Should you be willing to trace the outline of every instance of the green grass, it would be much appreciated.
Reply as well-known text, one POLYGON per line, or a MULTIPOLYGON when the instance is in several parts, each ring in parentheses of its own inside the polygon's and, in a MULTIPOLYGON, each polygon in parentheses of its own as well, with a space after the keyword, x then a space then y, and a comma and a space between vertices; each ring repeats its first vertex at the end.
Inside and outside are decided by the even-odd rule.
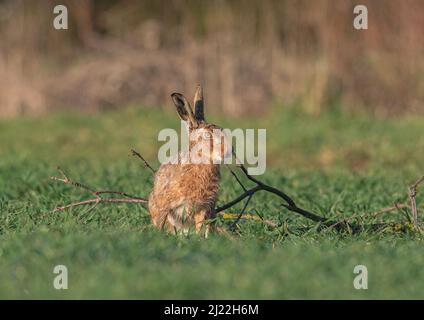
MULTIPOLYGON (((313 223, 282 208, 279 199, 264 193, 256 195, 248 208, 249 213, 258 213, 282 225, 274 230, 257 221, 241 221, 238 232, 229 237, 218 233, 205 240, 197 235, 179 236, 167 235, 152 228, 146 208, 141 205, 99 205, 96 209, 78 208, 58 213, 51 212, 55 206, 86 198, 85 193, 48 179, 57 174, 54 167, 59 164, 74 179, 94 187, 120 190, 147 197, 151 186, 151 176, 136 159, 129 156, 129 148, 139 149, 156 167, 157 133, 163 127, 178 127, 179 123, 175 114, 151 109, 131 108, 123 111, 90 116, 68 114, 0 121, 0 298, 171 298, 246 298, 273 299, 296 298, 366 298, 424 298, 424 275, 423 234, 409 227, 400 232, 390 228, 354 234, 332 230, 319 231, 313 223), (353 269, 358 264, 367 265, 369 275, 369 290, 354 290, 352 283, 354 278, 353 269), (53 267, 60 264, 68 266, 69 290, 53 289, 53 267)), ((276 111, 264 119, 234 119, 211 117, 220 125, 232 128, 267 128, 267 172, 261 179, 286 191, 302 206, 326 217, 339 218, 368 213, 406 200, 407 185, 424 173, 424 118, 376 119, 360 116, 326 114, 317 118, 293 111, 276 111)), ((240 188, 224 169, 220 203, 230 200, 240 193, 240 188)), ((365 222, 386 221, 406 221, 403 213, 395 212, 365 222)), ((419 193, 417 200, 420 205, 424 198, 423 193, 419 193)), ((229 212, 236 212, 242 208, 240 204, 229 212)), ((226 227, 231 221, 219 221, 226 227)))

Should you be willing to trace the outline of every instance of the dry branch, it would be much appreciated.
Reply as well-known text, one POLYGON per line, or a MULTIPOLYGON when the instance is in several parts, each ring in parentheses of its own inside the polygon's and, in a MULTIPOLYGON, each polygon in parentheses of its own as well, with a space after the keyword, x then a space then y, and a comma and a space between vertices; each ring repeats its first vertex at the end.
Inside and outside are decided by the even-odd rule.
POLYGON ((231 227, 233 230, 242 217, 251 199, 253 195, 252 193, 247 199, 247 200, 244 205, 241 211, 238 215, 236 219, 232 225, 231 227))
POLYGON ((52 180, 59 181, 77 188, 80 188, 93 195, 94 197, 93 199, 89 199, 77 202, 62 206, 57 207, 52 211, 55 212, 62 211, 66 209, 78 206, 82 206, 92 204, 96 206, 100 203, 146 203, 149 201, 147 199, 135 196, 130 195, 124 192, 119 191, 105 190, 95 190, 88 186, 78 182, 74 181, 68 177, 60 167, 57 167, 57 169, 62 176, 62 178, 55 177, 51 177, 52 180), (109 194, 120 195, 125 198, 104 198, 99 195, 109 194))
POLYGON ((86 205, 93 204, 98 205, 96 204, 103 203, 147 203, 147 199, 127 198, 97 198, 95 199, 90 199, 78 202, 73 203, 55 208, 53 211, 54 212, 62 211, 73 207, 86 205))
POLYGON ((423 176, 417 180, 414 184, 409 187, 409 199, 410 199, 412 215, 414 226, 417 226, 418 224, 418 212, 416 202, 416 197, 418 190, 419 185, 424 181, 424 176, 423 176))
POLYGON ((154 169, 153 168, 145 159, 141 154, 133 149, 131 149, 132 155, 137 157, 141 160, 142 160, 145 166, 151 170, 153 174, 157 171, 154 169))
POLYGON ((358 214, 352 215, 347 218, 338 221, 329 227, 332 228, 336 227, 341 224, 345 224, 357 218, 363 218, 361 219, 371 218, 369 217, 375 218, 383 214, 409 207, 408 205, 404 204, 400 204, 396 203, 395 205, 390 207, 384 208, 372 213, 370 213, 363 215, 358 214))
MULTIPOLYGON (((272 193, 278 196, 283 199, 287 203, 282 205, 290 211, 295 212, 315 222, 319 222, 323 223, 327 225, 331 225, 329 221, 325 218, 315 214, 307 210, 301 208, 297 206, 294 200, 282 191, 278 189, 268 185, 257 179, 251 176, 248 172, 246 168, 242 163, 237 165, 247 178, 251 181, 255 183, 255 186, 247 190, 238 178, 236 179, 242 186, 245 191, 239 196, 235 199, 215 209, 217 213, 218 213, 227 209, 233 206, 248 197, 251 198, 256 192, 260 191, 264 191, 272 193)), ((232 170, 233 176, 237 177, 236 175, 232 170)))
POLYGON ((247 190, 246 188, 236 174, 231 168, 228 164, 227 167, 233 176, 237 181, 244 191, 246 192, 247 190))

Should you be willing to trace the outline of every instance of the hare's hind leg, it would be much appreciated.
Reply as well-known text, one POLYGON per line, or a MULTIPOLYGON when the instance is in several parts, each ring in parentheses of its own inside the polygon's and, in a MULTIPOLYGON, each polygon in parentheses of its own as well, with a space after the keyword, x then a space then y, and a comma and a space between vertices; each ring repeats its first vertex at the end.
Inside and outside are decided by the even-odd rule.
POLYGON ((209 219, 210 215, 208 211, 206 210, 201 210, 201 211, 197 213, 194 215, 195 225, 195 229, 197 233, 202 233, 207 238, 209 233, 212 229, 211 221, 210 223, 206 220, 209 219))
POLYGON ((151 212, 151 216, 152 222, 155 227, 160 230, 163 230, 166 226, 167 228, 168 223, 167 219, 169 215, 171 212, 167 210, 150 210, 151 212))
POLYGON ((180 230, 181 229, 173 214, 175 213, 171 210, 167 210, 169 211, 162 211, 152 219, 154 226, 158 229, 168 231, 166 232, 177 234, 180 230))

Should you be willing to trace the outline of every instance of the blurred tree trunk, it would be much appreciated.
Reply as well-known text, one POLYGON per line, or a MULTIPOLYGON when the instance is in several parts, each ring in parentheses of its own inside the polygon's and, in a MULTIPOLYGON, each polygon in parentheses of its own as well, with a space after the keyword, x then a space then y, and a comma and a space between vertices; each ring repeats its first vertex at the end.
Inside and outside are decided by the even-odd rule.
POLYGON ((69 9, 75 21, 76 28, 78 36, 84 46, 89 48, 95 46, 96 37, 93 19, 94 19, 93 12, 93 0, 80 0, 76 1, 69 1, 69 9))

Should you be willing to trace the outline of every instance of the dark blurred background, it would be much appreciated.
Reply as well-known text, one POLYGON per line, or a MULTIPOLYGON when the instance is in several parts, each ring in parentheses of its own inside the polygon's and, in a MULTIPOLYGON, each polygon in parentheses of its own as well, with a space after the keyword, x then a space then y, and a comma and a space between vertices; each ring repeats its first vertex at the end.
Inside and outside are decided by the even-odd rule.
POLYGON ((155 0, 133 1, 96 0, 58 1, 2 0, 0 6, 0 117, 41 114, 54 110, 71 109, 92 112, 123 107, 134 104, 157 108, 169 104, 169 94, 177 89, 192 96, 196 83, 201 82, 205 85, 208 103, 213 112, 234 115, 261 115, 275 105, 282 107, 296 106, 309 113, 318 114, 333 108, 363 111, 382 116, 424 113, 424 0, 377 0, 371 1, 287 0, 241 1, 155 0), (352 23, 354 18, 353 9, 356 4, 364 4, 368 7, 369 29, 365 31, 354 30, 352 23), (53 8, 58 3, 68 7, 69 30, 54 30, 53 25, 53 8))

